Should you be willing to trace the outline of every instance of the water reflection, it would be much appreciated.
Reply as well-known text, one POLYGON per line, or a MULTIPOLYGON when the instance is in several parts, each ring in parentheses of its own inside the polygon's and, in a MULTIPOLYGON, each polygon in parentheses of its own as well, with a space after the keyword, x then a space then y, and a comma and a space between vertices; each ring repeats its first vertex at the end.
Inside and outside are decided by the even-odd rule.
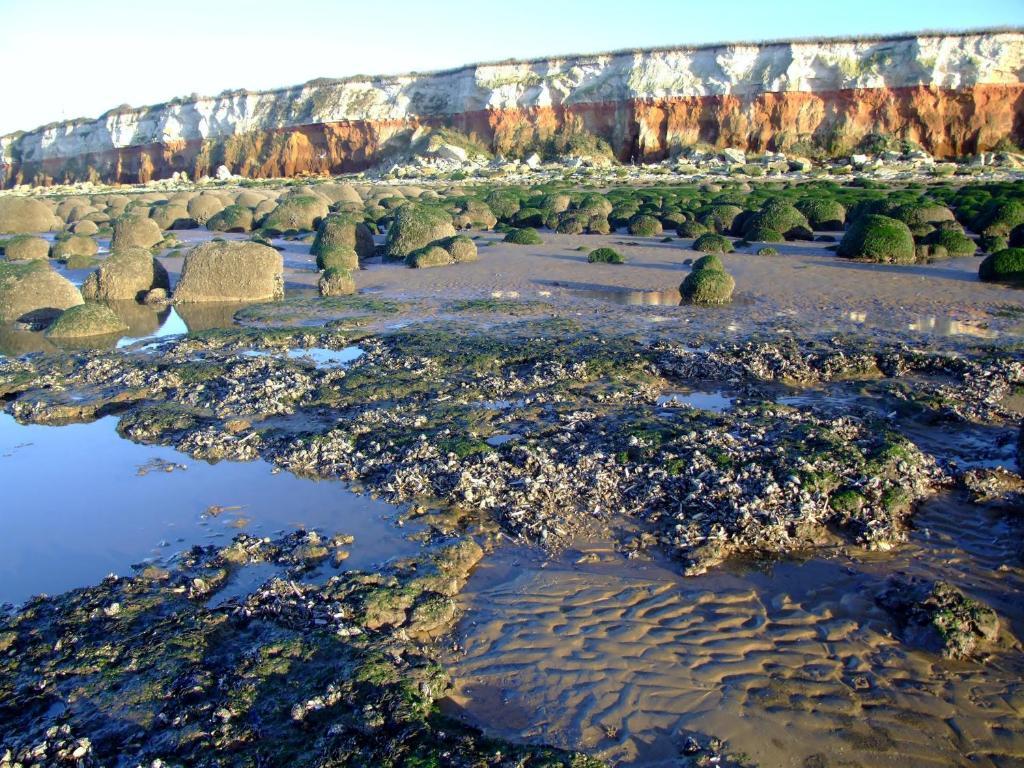
POLYGON ((892 317, 880 317, 864 311, 848 311, 845 318, 859 325, 897 331, 908 330, 912 332, 941 336, 967 336, 986 339, 992 339, 998 337, 998 331, 970 322, 957 320, 949 317, 930 315, 912 315, 909 321, 902 322, 892 317))
POLYGON ((360 358, 366 352, 357 346, 351 346, 338 350, 321 347, 299 348, 284 350, 247 350, 243 354, 249 357, 269 357, 282 355, 292 360, 304 360, 310 362, 316 367, 322 369, 342 367, 360 358))
POLYGON ((681 406, 719 413, 723 412, 732 406, 734 399, 726 396, 720 391, 707 392, 701 391, 693 391, 686 393, 669 393, 658 397, 656 403, 660 407, 676 407, 681 406))
POLYGON ((569 289, 573 294, 580 297, 600 300, 622 305, 671 306, 678 306, 682 300, 678 289, 672 289, 660 291, 652 291, 610 288, 602 289, 569 289))
POLYGON ((205 464, 169 448, 138 445, 118 437, 113 416, 90 424, 56 427, 18 425, 10 415, 0 414, 0 484, 4 489, 4 512, 0 519, 0 603, 21 601, 38 592, 55 593, 97 581, 110 572, 128 573, 130 565, 151 558, 158 562, 197 543, 227 543, 240 529, 259 536, 300 526, 314 527, 329 534, 348 533, 356 537, 346 568, 364 568, 388 558, 412 554, 417 548, 385 517, 395 511, 389 505, 353 494, 338 482, 300 479, 285 472, 274 474, 264 461, 205 464), (203 514, 217 504, 219 514, 203 514))
POLYGON ((129 334, 118 341, 117 347, 122 348, 138 342, 162 339, 182 335, 188 333, 188 327, 174 308, 168 308, 161 314, 162 319, 156 329, 145 333, 137 333, 137 329, 130 327, 129 334))

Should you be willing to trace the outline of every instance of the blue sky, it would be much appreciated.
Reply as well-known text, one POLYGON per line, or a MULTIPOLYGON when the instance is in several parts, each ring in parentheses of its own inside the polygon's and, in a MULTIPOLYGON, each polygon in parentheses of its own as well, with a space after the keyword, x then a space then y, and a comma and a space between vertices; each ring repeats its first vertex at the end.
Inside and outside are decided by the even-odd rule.
POLYGON ((258 89, 298 83, 317 77, 433 70, 478 61, 686 43, 893 32, 926 29, 963 29, 987 26, 1024 25, 1024 0, 860 0, 836 3, 831 0, 796 0, 791 2, 680 0, 514 0, 494 4, 485 0, 382 0, 356 3, 343 0, 178 0, 162 3, 143 0, 0 0, 0 99, 0 134, 66 118, 97 115, 122 103, 141 105, 192 93, 213 94, 228 88, 258 89))

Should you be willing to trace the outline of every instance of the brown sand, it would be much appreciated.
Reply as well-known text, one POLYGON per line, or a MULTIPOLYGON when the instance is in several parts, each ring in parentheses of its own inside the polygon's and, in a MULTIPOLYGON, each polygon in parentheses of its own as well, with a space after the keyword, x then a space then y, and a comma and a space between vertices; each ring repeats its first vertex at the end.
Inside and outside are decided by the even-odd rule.
POLYGON ((1004 520, 944 496, 922 510, 914 543, 895 555, 777 563, 766 571, 735 568, 685 580, 666 564, 626 562, 601 544, 585 547, 603 563, 573 564, 579 553, 544 565, 527 552, 510 553, 481 567, 464 598, 469 611, 459 630, 464 653, 452 653, 450 660, 458 684, 452 707, 469 720, 507 737, 583 747, 621 765, 675 766, 684 734, 697 731, 726 739, 732 751, 745 753, 760 766, 1006 766, 1024 760, 1024 654, 1010 643, 985 664, 951 662, 901 646, 890 618, 873 603, 872 594, 887 574, 897 569, 947 578, 992 604, 1013 632, 1024 630, 1024 609, 1019 599, 1024 573, 1011 566, 1020 531, 1004 520))
MULTIPOLYGON (((596 321, 603 319, 635 329, 743 332, 758 328, 779 331, 845 331, 872 328, 916 335, 997 337, 1024 335, 1024 291, 977 281, 978 257, 959 258, 930 265, 901 266, 860 264, 837 257, 818 243, 779 243, 779 256, 758 256, 754 245, 744 252, 722 256, 726 267, 736 277, 736 301, 729 307, 709 309, 678 305, 677 287, 690 269, 684 262, 702 255, 689 249, 690 239, 662 243, 656 238, 638 238, 627 235, 561 235, 545 232, 542 246, 520 246, 503 243, 499 233, 482 233, 478 238, 480 261, 449 267, 415 270, 396 264, 370 263, 356 274, 357 287, 365 294, 440 302, 456 299, 496 297, 545 302, 596 321), (615 247, 629 259, 626 265, 588 264, 585 253, 599 246, 615 247)), ((315 264, 305 243, 276 240, 284 249, 287 291, 293 293, 316 288, 315 264)), ((197 230, 179 233, 183 240, 207 240, 212 234, 197 230)), ((175 280, 180 269, 181 257, 162 259, 175 280)), ((424 307, 427 314, 437 307, 424 307)))

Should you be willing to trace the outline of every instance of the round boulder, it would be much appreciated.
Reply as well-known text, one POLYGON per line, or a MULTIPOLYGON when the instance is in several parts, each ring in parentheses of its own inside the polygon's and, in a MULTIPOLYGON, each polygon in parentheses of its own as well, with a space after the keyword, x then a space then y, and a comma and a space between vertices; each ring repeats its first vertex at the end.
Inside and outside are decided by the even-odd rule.
POLYGON ((117 219, 114 224, 113 235, 111 243, 111 250, 121 250, 132 247, 152 248, 163 240, 163 235, 159 225, 154 221, 144 216, 134 215, 129 215, 117 219))
POLYGON ((0 234, 12 234, 45 232, 57 228, 59 222, 51 210, 39 200, 30 198, 5 196, 0 198, 0 234))
POLYGON ((39 259, 48 259, 50 244, 44 238, 28 235, 19 235, 7 241, 4 247, 4 253, 7 260, 16 261, 39 259))
POLYGON ((283 257, 275 249, 252 242, 238 242, 214 241, 197 246, 186 254, 179 282, 174 292, 174 300, 179 303, 255 301, 277 300, 284 296, 283 257))
POLYGON ((21 263, 0 262, 0 323, 4 324, 16 321, 28 315, 44 311, 56 312, 81 304, 83 300, 79 290, 68 280, 53 270, 47 262, 39 260, 21 263))
POLYGON ((708 305, 729 303, 735 287, 735 282, 732 276, 720 269, 706 267, 699 269, 694 269, 682 282, 679 289, 683 298, 695 304, 708 305))
POLYGON ((987 256, 981 263, 979 269, 979 279, 988 282, 997 282, 1011 284, 1024 284, 1024 248, 1007 248, 987 256))
POLYGON ((369 228, 361 221, 351 216, 344 214, 330 214, 321 222, 311 248, 311 254, 318 256, 325 252, 339 247, 354 250, 358 255, 358 259, 363 260, 372 256, 374 252, 374 245, 373 236, 369 228))
POLYGON ((46 331, 46 337, 54 339, 75 339, 120 334, 128 331, 128 326, 106 305, 93 302, 89 302, 66 309, 46 331))
POLYGON ((204 225, 215 215, 224 209, 224 202, 219 198, 210 194, 202 194, 188 201, 187 210, 189 215, 200 226, 204 225))
POLYGON ((88 276, 82 286, 82 294, 87 299, 110 300, 138 300, 154 288, 169 290, 169 279, 166 270, 147 248, 128 248, 113 253, 99 265, 98 269, 88 276))
POLYGON ((85 235, 71 235, 73 236, 54 242, 50 254, 53 259, 67 260, 73 257, 90 258, 98 252, 98 245, 94 239, 85 235))
POLYGON ((76 222, 69 228, 75 235, 95 236, 99 231, 99 227, 96 221, 89 219, 83 219, 76 222))
POLYGON ((299 195, 283 199, 267 216, 262 225, 263 229, 271 233, 281 233, 291 231, 304 231, 315 230, 322 219, 328 215, 329 209, 327 200, 317 195, 299 195))
POLYGON ((253 221, 253 212, 250 208, 239 205, 231 205, 214 214, 206 223, 207 229, 211 231, 246 233, 252 229, 253 221))
POLYGON ((350 271, 345 268, 331 268, 325 270, 319 279, 318 286, 320 296, 341 296, 354 294, 356 290, 355 282, 350 271))
POLYGON ((449 215, 444 210, 416 204, 405 204, 397 210, 392 224, 388 231, 385 249, 386 256, 391 259, 401 259, 437 240, 455 235, 456 231, 449 215))
POLYGON ((914 239, 909 227, 903 222, 890 217, 874 214, 866 214, 855 219, 837 246, 837 253, 841 256, 868 260, 880 263, 911 264, 916 258, 914 239))
POLYGON ((196 224, 185 207, 175 203, 153 206, 150 212, 150 217, 161 230, 178 230, 195 228, 196 224))

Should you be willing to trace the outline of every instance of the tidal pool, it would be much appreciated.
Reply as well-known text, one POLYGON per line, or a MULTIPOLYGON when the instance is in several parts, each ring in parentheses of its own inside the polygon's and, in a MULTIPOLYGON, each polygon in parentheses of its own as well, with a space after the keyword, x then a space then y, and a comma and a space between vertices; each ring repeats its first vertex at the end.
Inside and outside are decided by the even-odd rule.
POLYGON ((195 544, 228 542, 240 530, 259 536, 300 527, 356 536, 345 569, 358 569, 418 550, 390 519, 395 508, 351 492, 341 482, 301 479, 285 472, 273 473, 271 465, 263 461, 204 463, 169 448, 138 445, 117 436, 114 416, 91 423, 56 427, 19 425, 9 414, 0 417, 0 485, 4 490, 3 510, 0 514, 0 602, 18 603, 36 593, 54 594, 79 586, 95 583, 109 573, 127 574, 132 564, 148 561, 160 562, 195 544))

